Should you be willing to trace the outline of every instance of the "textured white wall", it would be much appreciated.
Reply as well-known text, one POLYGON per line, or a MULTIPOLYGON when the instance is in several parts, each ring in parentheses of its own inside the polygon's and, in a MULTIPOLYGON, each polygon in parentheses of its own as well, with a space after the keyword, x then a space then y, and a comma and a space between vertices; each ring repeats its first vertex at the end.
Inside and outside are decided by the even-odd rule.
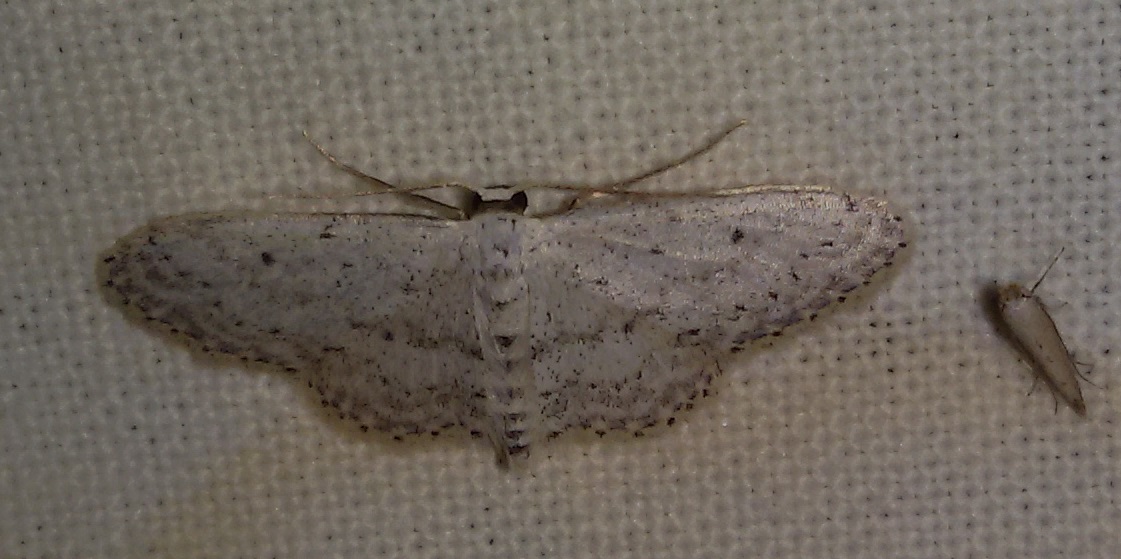
POLYGON ((0 464, 0 549, 9 557, 382 556, 827 556, 1105 557, 1119 546, 1117 351, 1121 264, 1116 255, 1121 87, 1121 8, 1092 2, 710 2, 613 2, 590 8, 566 4, 362 3, 12 2, 0 8, 0 464), (834 311, 726 363, 715 393, 677 425, 644 438, 569 436, 543 446, 529 472, 498 472, 486 445, 457 436, 399 444, 325 419, 307 391, 276 376, 203 363, 129 323, 100 297, 92 274, 97 255, 125 232, 159 215, 244 206, 274 194, 350 193, 361 186, 323 162, 299 135, 304 127, 341 158, 396 183, 606 183, 672 159, 742 117, 751 123, 706 158, 650 185, 711 187, 748 183, 826 184, 887 199, 911 221, 912 249, 890 278, 834 311), (988 281, 1032 280, 1058 247, 1068 249, 1041 291, 1073 352, 1092 367, 1086 421, 1053 403, 1041 389, 1026 397, 1031 373, 986 319, 978 296, 988 281))

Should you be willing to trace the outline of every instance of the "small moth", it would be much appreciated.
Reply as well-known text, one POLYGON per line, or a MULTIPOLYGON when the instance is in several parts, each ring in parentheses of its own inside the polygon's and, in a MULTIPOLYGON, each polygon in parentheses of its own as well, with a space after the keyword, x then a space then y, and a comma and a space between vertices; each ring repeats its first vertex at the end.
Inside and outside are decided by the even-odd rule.
POLYGON ((997 288, 996 301, 1001 321, 1007 328, 1010 338, 1030 360, 1038 377, 1042 379, 1052 392, 1064 401, 1080 416, 1086 416, 1086 407, 1078 381, 1079 374, 1070 354, 1045 306, 1035 292, 1062 253, 1061 249, 1029 290, 1014 282, 997 288))

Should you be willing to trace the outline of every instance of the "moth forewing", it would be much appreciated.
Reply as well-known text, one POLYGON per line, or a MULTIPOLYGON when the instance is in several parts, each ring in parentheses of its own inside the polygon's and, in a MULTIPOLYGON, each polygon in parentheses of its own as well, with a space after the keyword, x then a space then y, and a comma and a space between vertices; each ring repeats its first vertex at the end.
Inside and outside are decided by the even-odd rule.
POLYGON ((1030 290, 1015 282, 999 287, 996 292, 997 306, 1002 323, 1013 342, 1028 359, 1037 377, 1043 381, 1057 398, 1063 400, 1081 417, 1087 414, 1086 406, 1079 384, 1079 372, 1053 320, 1042 301, 1035 292, 1061 253, 1061 250, 1030 290))

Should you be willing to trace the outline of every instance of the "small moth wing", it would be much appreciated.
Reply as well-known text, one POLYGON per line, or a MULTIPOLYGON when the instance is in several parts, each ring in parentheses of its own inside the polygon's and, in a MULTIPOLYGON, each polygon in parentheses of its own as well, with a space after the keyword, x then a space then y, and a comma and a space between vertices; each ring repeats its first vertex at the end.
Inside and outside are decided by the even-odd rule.
POLYGON ((1078 380, 1078 371, 1053 321, 1039 297, 1034 292, 1015 283, 999 287, 994 294, 998 311, 999 323, 1003 328, 1003 333, 1028 359, 1038 377, 1042 379, 1051 391, 1070 406, 1079 416, 1086 416, 1087 410, 1078 380))
POLYGON ((556 432, 570 426, 654 424, 665 420, 707 386, 718 370, 716 359, 756 338, 776 332, 841 298, 888 264, 904 242, 902 223, 879 202, 818 189, 776 187, 739 192, 676 196, 612 195, 598 203, 538 221, 530 231, 524 260, 529 285, 539 286, 534 322, 534 345, 547 431, 556 432), (567 367, 574 367, 580 374, 561 377, 567 367), (582 406, 572 406, 575 394, 581 395, 582 406))

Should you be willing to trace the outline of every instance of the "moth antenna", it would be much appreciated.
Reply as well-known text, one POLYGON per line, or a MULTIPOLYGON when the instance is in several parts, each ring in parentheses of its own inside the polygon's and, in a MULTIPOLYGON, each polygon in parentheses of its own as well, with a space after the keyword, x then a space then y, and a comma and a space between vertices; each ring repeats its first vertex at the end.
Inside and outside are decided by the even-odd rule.
POLYGON ((1057 252, 1053 258, 1051 262, 1043 272, 1037 281, 1033 285, 1029 292, 1034 295, 1036 289, 1042 282, 1046 276, 1058 260, 1065 249, 1065 247, 1061 247, 1057 252))
POLYGON ((332 164, 342 170, 351 175, 375 186, 378 190, 391 191, 401 190, 396 186, 378 178, 367 174, 339 160, 318 143, 311 139, 307 131, 303 129, 302 133, 305 139, 323 156, 332 164))
POLYGON ((607 192, 616 192, 627 186, 631 185, 678 167, 698 157, 711 150, 735 131, 747 124, 747 120, 740 120, 735 124, 717 135, 699 148, 667 163, 653 169, 615 183, 595 188, 597 190, 607 192))

